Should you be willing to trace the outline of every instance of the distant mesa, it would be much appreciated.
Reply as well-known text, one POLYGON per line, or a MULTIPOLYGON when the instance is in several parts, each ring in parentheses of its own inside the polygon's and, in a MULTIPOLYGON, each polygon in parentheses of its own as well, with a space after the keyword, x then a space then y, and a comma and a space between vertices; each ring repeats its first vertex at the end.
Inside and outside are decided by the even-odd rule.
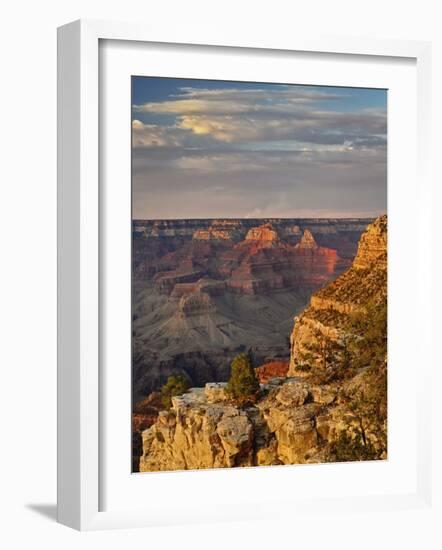
POLYGON ((196 230, 193 234, 193 239, 196 240, 210 241, 215 240, 217 241, 222 240, 231 240, 231 235, 229 231, 223 229, 219 229, 212 226, 207 229, 202 229, 196 230))
POLYGON ((197 229, 193 234, 193 240, 212 241, 229 241, 238 238, 239 234, 240 224, 237 220, 214 220, 209 227, 197 229))
POLYGON ((305 229, 301 239, 299 243, 295 246, 295 248, 300 249, 317 249, 319 248, 317 244, 313 235, 309 229, 305 229))
POLYGON ((248 241, 254 241, 275 242, 279 241, 279 237, 277 232, 269 222, 260 226, 251 228, 247 233, 245 240, 248 241))

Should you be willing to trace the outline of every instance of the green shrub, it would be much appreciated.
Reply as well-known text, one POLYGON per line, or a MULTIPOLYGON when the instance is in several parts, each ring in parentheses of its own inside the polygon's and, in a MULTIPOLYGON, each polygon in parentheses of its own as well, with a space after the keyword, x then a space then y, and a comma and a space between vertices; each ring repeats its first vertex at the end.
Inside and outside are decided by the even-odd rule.
POLYGON ((302 372, 310 372, 312 369, 311 364, 302 362, 304 363, 297 364, 296 369, 302 372))
POLYGON ((326 458, 326 462, 338 462, 361 461, 380 459, 380 457, 369 440, 368 440, 359 432, 357 432, 352 436, 343 430, 335 442, 331 444, 329 452, 326 458))
POLYGON ((171 405, 171 397, 183 394, 189 389, 189 383, 187 379, 182 375, 172 375, 168 377, 167 383, 162 386, 161 391, 161 400, 162 404, 165 408, 169 408, 171 405))
POLYGON ((227 387, 227 391, 232 398, 240 400, 254 399, 259 391, 260 387, 249 355, 245 353, 241 353, 235 357, 231 365, 231 375, 227 387))
POLYGON ((360 337, 355 339, 352 346, 353 360, 356 367, 382 365, 385 359, 387 351, 387 302, 385 300, 380 303, 374 304, 369 304, 365 313, 353 314, 350 320, 350 330, 360 337))

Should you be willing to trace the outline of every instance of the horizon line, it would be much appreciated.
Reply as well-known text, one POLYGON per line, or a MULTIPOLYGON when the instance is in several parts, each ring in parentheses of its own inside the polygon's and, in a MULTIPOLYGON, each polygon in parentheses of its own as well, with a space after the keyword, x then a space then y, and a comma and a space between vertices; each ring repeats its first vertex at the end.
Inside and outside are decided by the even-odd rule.
POLYGON ((380 216, 387 215, 387 211, 376 215, 368 216, 348 216, 344 217, 336 216, 320 216, 302 217, 280 216, 252 217, 243 217, 239 216, 235 217, 226 217, 222 216, 212 217, 203 217, 169 218, 139 218, 132 217, 132 221, 200 221, 223 220, 332 220, 330 219, 339 220, 364 220, 375 219, 380 216))

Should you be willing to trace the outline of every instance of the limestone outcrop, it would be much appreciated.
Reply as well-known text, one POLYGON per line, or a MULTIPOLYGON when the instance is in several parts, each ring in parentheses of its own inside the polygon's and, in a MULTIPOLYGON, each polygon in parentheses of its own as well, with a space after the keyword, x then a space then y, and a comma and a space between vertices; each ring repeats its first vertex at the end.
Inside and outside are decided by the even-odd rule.
POLYGON ((185 395, 172 398, 172 408, 159 414, 157 422, 142 434, 143 442, 143 454, 140 459, 140 471, 182 470, 208 468, 243 466, 253 465, 253 424, 246 412, 234 406, 210 402, 203 388, 194 388, 185 395))
POLYGON ((142 433, 143 454, 140 459, 140 472, 155 471, 238 467, 258 465, 298 464, 324 462, 331 445, 349 428, 358 429, 358 419, 348 411, 341 397, 344 388, 334 385, 315 385, 300 377, 283 379, 277 378, 262 386, 262 396, 255 404, 242 407, 227 400, 223 387, 192 388, 188 393, 172 399, 172 406, 170 410, 160 412, 157 421, 142 433))

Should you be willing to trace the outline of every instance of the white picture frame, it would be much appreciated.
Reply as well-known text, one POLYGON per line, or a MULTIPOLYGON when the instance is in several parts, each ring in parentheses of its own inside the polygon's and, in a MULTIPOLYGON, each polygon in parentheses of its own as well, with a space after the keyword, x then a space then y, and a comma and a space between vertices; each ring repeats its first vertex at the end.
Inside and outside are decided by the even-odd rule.
MULTIPOLYGON (((296 52, 352 56, 375 56, 379 58, 407 58, 416 62, 417 96, 417 164, 419 185, 416 191, 418 208, 416 215, 420 241, 428 244, 419 251, 419 268, 416 274, 419 313, 430 309, 430 215, 431 187, 428 170, 431 107, 429 94, 430 66, 430 43, 338 37, 280 37, 277 43, 268 44, 264 38, 219 37, 187 36, 184 29, 179 35, 165 36, 141 25, 114 22, 76 21, 60 28, 58 32, 58 350, 58 522, 80 530, 148 526, 183 522, 223 520, 260 517, 263 502, 250 502, 248 508, 232 506, 230 511, 195 502, 180 514, 171 511, 166 515, 164 508, 120 507, 103 510, 100 486, 103 482, 101 416, 106 410, 102 405, 100 338, 102 319, 100 314, 102 263, 100 212, 103 207, 100 180, 100 41, 125 41, 126 45, 141 43, 205 47, 209 55, 214 48, 228 48, 231 54, 247 51, 296 52)), ((428 506, 431 499, 431 461, 429 424, 430 406, 426 390, 430 385, 431 355, 420 365, 420 375, 416 385, 417 406, 416 411, 416 488, 409 493, 371 494, 356 497, 348 496, 333 499, 321 497, 292 500, 284 496, 285 514, 318 512, 333 506, 335 510, 365 510, 428 506)), ((183 473, 195 480, 195 473, 206 485, 208 477, 218 474, 208 471, 183 473)), ((425 340, 430 332, 425 325, 430 317, 424 315, 417 334, 425 340)), ((280 468, 277 475, 284 482, 285 471, 280 468)))

